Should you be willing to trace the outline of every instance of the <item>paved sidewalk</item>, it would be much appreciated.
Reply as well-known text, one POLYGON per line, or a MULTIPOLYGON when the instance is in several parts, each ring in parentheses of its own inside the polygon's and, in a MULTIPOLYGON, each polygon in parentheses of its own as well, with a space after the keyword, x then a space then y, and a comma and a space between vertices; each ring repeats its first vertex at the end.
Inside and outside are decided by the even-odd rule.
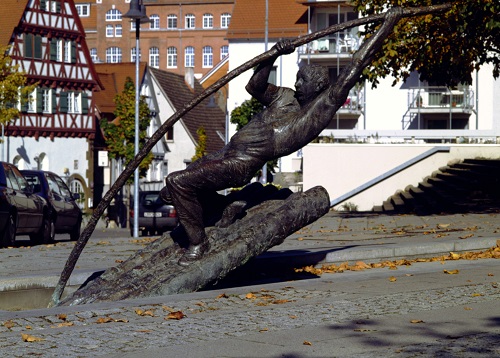
MULTIPOLYGON (((344 214, 332 211, 310 225, 290 236, 280 245, 272 248, 255 259, 256 263, 291 266, 297 268, 301 266, 360 261, 373 262, 390 259, 439 256, 451 252, 459 252, 481 250, 495 246, 500 236, 500 213, 461 214, 424 216, 408 215, 384 215, 372 213, 360 213, 344 214)), ((0 261, 2 265, 0 272, 0 292, 34 286, 49 288, 54 288, 74 244, 70 241, 60 241, 53 245, 31 246, 0 249, 0 261)), ((101 235, 110 239, 96 239, 92 236, 80 257, 67 286, 79 286, 92 274, 113 267, 155 239, 147 237, 131 238, 126 229, 101 229, 101 235)))
MULTIPOLYGON (((339 322, 351 315, 373 314, 373 307, 361 307, 368 301, 356 294, 349 298, 337 284, 334 290, 322 279, 291 283, 281 282, 264 290, 256 291, 251 288, 237 288, 147 299, 93 304, 81 306, 17 311, 2 311, 2 297, 8 290, 37 287, 49 289, 54 286, 73 246, 73 242, 63 241, 53 245, 0 249, 0 260, 2 267, 0 274, 0 351, 15 357, 35 354, 47 357, 91 357, 101 355, 122 357, 125 352, 149 351, 150 356, 180 356, 185 344, 197 345, 198 349, 194 356, 203 356, 204 342, 212 342, 213 357, 217 356, 217 343, 224 335, 233 337, 254 332, 289 328, 303 333, 282 302, 304 302, 293 309, 308 319, 309 324, 321 324, 322 315, 329 315, 329 306, 321 309, 328 301, 342 312, 339 322), (177 325, 166 317, 177 312, 185 312, 190 318, 177 325), (20 338, 23 334, 44 340, 26 343, 20 338), (320 309, 325 311, 309 318, 307 312, 320 309), (149 341, 162 345, 157 350, 147 345, 149 341), (279 305, 270 310, 265 307, 270 302, 279 305), (171 355, 165 354, 167 347, 172 347, 171 355), (256 296, 248 299, 249 290, 256 296), (71 338, 79 343, 72 344, 71 338)), ((362 260, 367 263, 389 259, 437 256, 454 252, 483 250, 495 246, 500 236, 500 213, 431 216, 385 215, 367 213, 343 214, 331 212, 319 220, 287 238, 282 245, 277 246, 255 259, 253 264, 297 267, 362 260)), ((116 265, 152 240, 148 238, 130 239, 126 230, 109 231, 110 240, 91 238, 78 263, 69 284, 80 285, 91 273, 116 265)), ((443 311, 453 303, 473 304, 477 291, 484 297, 484 315, 497 304, 500 295, 499 288, 485 282, 481 287, 450 289, 443 311)), ((400 301, 425 305, 429 298, 410 291, 401 293, 400 301)), ((492 272, 499 276, 497 261, 493 260, 483 277, 492 272)), ((351 274, 343 274, 339 281, 346 280, 346 288, 351 274)), ((463 263, 473 273, 473 261, 463 263)), ((253 356, 249 347, 241 356, 253 356)), ((384 305, 387 298, 380 297, 380 305, 384 305)), ((387 307, 379 309, 389 312, 395 308, 387 307)), ((381 275, 373 271, 367 271, 369 275, 381 275)), ((313 330, 304 336, 315 336, 313 330)), ((379 288, 383 291, 384 278, 379 288)))

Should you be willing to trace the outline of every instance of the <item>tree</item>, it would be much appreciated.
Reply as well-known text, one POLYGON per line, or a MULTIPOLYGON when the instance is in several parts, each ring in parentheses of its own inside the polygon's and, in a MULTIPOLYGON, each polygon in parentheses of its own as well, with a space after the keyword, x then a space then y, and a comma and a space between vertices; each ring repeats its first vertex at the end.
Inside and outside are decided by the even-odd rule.
MULTIPOLYGON (((126 166, 134 159, 135 145, 135 86, 131 78, 127 77, 122 93, 115 96, 116 109, 114 112, 116 119, 110 122, 105 119, 101 120, 100 124, 103 131, 108 152, 110 157, 114 159, 123 159, 126 166)), ((142 148, 146 139, 146 130, 150 122, 150 110, 144 98, 141 96, 139 106, 139 148, 142 148)), ((140 176, 144 177, 153 158, 152 153, 149 153, 139 166, 140 176)))
MULTIPOLYGON (((362 15, 368 15, 383 12, 390 6, 412 7, 448 3, 452 4, 451 10, 445 13, 441 13, 412 18, 403 18, 385 42, 383 50, 371 66, 364 71, 364 78, 369 80, 375 87, 378 83, 378 79, 391 75, 397 79, 406 79, 412 71, 419 71, 421 80, 442 85, 454 86, 460 83, 471 84, 473 70, 478 70, 482 64, 493 64, 493 75, 496 79, 500 73, 500 1, 494 0, 354 0, 353 4, 362 15)), ((364 34, 368 36, 376 30, 378 24, 372 24, 366 27, 364 34)))
POLYGON ((9 46, 0 46, 0 123, 5 124, 9 123, 13 119, 19 116, 19 110, 17 105, 15 105, 21 101, 26 101, 29 93, 33 91, 36 85, 26 86, 27 79, 25 73, 19 70, 20 65, 12 65, 12 59, 8 54, 9 46))
POLYGON ((207 136, 204 127, 197 128, 198 142, 195 149, 195 154, 191 159, 193 162, 201 158, 206 155, 206 146, 207 136))
MULTIPOLYGON (((234 108, 231 113, 230 120, 231 123, 236 124, 236 129, 239 130, 249 122, 253 116, 261 112, 265 107, 256 99, 252 97, 250 100, 246 100, 238 107, 234 108)), ((268 170, 272 173, 275 173, 275 169, 278 164, 278 159, 275 160, 269 161, 268 160, 267 165, 268 170)), ((257 172, 256 175, 260 175, 257 172)))

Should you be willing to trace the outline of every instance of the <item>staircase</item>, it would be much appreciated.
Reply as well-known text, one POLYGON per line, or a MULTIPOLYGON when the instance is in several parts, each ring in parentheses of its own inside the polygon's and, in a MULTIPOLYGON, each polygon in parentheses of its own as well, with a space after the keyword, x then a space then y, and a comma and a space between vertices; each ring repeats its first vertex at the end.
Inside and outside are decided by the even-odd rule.
POLYGON ((411 185, 389 197, 381 206, 375 206, 372 211, 390 213, 410 213, 422 215, 445 213, 500 211, 500 160, 480 159, 466 159, 462 162, 441 168, 416 186, 411 185))

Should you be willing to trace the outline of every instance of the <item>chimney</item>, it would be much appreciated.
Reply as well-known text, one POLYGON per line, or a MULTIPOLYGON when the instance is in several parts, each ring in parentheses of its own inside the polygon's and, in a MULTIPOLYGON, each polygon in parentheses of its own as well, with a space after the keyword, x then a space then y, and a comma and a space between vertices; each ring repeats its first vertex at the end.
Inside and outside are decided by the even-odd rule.
POLYGON ((194 89, 194 68, 190 67, 186 67, 188 68, 185 68, 185 81, 191 89, 194 89))

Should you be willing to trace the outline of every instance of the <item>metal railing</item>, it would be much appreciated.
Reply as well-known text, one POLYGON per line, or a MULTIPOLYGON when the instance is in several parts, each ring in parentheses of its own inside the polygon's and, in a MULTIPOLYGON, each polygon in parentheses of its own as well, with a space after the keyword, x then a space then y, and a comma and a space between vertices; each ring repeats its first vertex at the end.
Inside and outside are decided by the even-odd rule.
POLYGON ((330 201, 330 207, 333 207, 374 186, 379 183, 395 175, 420 162, 437 153, 450 151, 450 147, 446 146, 437 146, 401 164, 390 170, 363 184, 341 196, 334 199, 330 201))

